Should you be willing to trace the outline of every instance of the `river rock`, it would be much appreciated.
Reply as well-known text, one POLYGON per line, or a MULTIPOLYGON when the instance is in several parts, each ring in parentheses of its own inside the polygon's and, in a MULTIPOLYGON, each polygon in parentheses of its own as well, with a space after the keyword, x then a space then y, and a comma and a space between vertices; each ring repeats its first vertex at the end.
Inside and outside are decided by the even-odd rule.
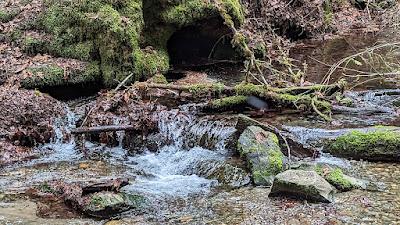
POLYGON ((370 181, 353 177, 345 174, 345 167, 339 167, 338 165, 334 165, 325 163, 315 162, 298 162, 291 165, 291 169, 313 171, 315 171, 338 190, 342 192, 349 191, 354 189, 358 189, 372 191, 382 191, 386 188, 383 183, 370 181))
POLYGON ((206 160, 197 162, 193 164, 191 168, 188 168, 185 172, 186 175, 194 174, 211 179, 217 180, 219 185, 224 188, 232 189, 241 187, 247 185, 251 183, 251 178, 249 173, 244 169, 237 165, 231 164, 225 161, 215 160, 209 159, 211 160, 206 160))
POLYGON ((226 163, 225 162, 222 166, 218 167, 211 172, 208 176, 209 179, 217 179, 218 181, 223 187, 228 188, 238 188, 247 185, 251 183, 251 179, 249 173, 248 173, 243 169, 239 167, 226 163))
MULTIPOLYGON (((285 138, 291 149, 291 155, 297 157, 302 158, 315 156, 316 150, 310 146, 306 146, 302 144, 300 140, 288 132, 280 131, 276 128, 267 123, 262 123, 243 114, 239 114, 237 117, 237 122, 235 127, 237 131, 236 131, 235 135, 237 139, 242 134, 247 127, 252 126, 256 126, 261 128, 267 131, 277 134, 278 131, 285 138)), ((285 140, 281 136, 277 136, 278 139, 281 146, 286 146, 285 140)), ((287 147, 283 147, 283 151, 287 151, 287 147)))
POLYGON ((276 175, 271 189, 270 196, 287 195, 303 199, 319 202, 325 202, 329 203, 333 201, 333 195, 336 189, 331 185, 323 178, 314 171, 294 170, 288 170, 284 172, 276 175))
POLYGON ((135 209, 139 210, 144 201, 143 197, 135 195, 131 195, 123 193, 117 193, 113 192, 103 191, 104 192, 99 192, 87 195, 83 197, 80 207, 84 213, 94 217, 105 218, 109 218, 117 215, 123 212, 131 209, 135 209))
POLYGON ((353 131, 337 138, 336 140, 328 144, 328 145, 324 150, 336 156, 338 156, 355 159, 363 159, 371 161, 389 161, 400 162, 400 133, 398 130, 394 130, 390 128, 381 128, 374 131, 365 132, 359 131, 353 131))
POLYGON ((247 162, 248 167, 251 172, 254 184, 259 185, 264 185, 268 186, 272 185, 273 180, 275 175, 281 172, 285 169, 286 165, 286 161, 285 157, 281 151, 279 144, 278 138, 274 133, 268 132, 259 127, 253 126, 248 126, 240 136, 238 142, 238 150, 241 156, 245 158, 247 162))

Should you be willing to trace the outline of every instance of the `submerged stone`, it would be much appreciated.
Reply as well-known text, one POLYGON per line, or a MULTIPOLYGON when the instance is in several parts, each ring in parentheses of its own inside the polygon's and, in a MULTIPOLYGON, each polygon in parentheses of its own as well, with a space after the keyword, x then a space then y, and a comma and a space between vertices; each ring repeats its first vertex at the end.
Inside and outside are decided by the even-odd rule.
POLYGON ((242 156, 246 159, 248 167, 251 171, 254 184, 259 185, 271 186, 275 175, 281 172, 285 169, 285 157, 281 151, 278 139, 276 135, 270 132, 268 132, 259 127, 253 126, 249 126, 240 136, 238 142, 238 150, 241 156, 242 156))
POLYGON ((364 159, 372 161, 389 161, 400 162, 400 132, 393 129, 385 129, 384 127, 373 131, 366 132, 358 131, 353 131, 349 133, 339 137, 334 141, 327 146, 324 150, 334 155, 348 158, 357 159, 364 159))
POLYGON ((220 187, 231 189, 238 188, 250 184, 251 182, 250 174, 244 169, 236 165, 231 164, 227 162, 218 160, 204 160, 206 161, 201 161, 193 164, 192 167, 187 170, 185 174, 196 174, 202 177, 213 180, 217 180, 220 187))
POLYGON ((279 174, 275 177, 271 191, 270 196, 287 195, 298 198, 303 199, 319 202, 325 202, 329 203, 333 201, 333 195, 336 189, 332 186, 323 178, 314 171, 294 170, 288 170, 284 172, 279 174))
POLYGON ((88 195, 82 198, 84 203, 80 206, 83 212, 91 216, 102 218, 109 218, 117 215, 125 211, 132 209, 140 210, 141 207, 145 199, 141 196, 125 194, 126 193, 118 193, 103 191, 104 192, 99 192, 88 195))

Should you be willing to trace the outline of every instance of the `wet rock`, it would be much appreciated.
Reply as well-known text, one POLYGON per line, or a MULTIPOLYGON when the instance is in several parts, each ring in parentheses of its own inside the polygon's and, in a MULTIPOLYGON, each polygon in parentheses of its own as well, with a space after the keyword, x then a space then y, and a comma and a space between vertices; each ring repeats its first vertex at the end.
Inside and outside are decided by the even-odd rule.
POLYGON ((373 191, 380 191, 384 189, 383 185, 378 183, 366 180, 360 179, 350 176, 346 175, 343 171, 344 168, 323 163, 301 162, 293 165, 290 167, 293 169, 312 171, 316 172, 337 189, 342 192, 349 191, 355 189, 359 189, 373 191))
POLYGON ((214 169, 207 177, 207 178, 212 179, 216 179, 223 187, 228 188, 237 188, 250 184, 251 180, 249 173, 247 173, 244 169, 225 163, 224 164, 214 169))
POLYGON ((137 209, 139 210, 144 201, 143 197, 136 195, 130 195, 123 193, 119 193, 103 191, 104 192, 99 192, 87 195, 82 199, 80 207, 83 212, 91 216, 102 218, 108 218, 113 217, 121 213, 131 209, 137 209))
MULTIPOLYGON (((307 157, 311 157, 315 154, 316 150, 312 147, 303 145, 298 138, 287 132, 283 132, 272 126, 266 123, 262 123, 247 116, 240 114, 237 116, 236 135, 238 139, 240 135, 248 126, 256 126, 260 127, 265 130, 277 134, 279 131, 285 137, 291 149, 291 155, 293 156, 302 158, 307 157)), ((281 146, 287 145, 281 136, 277 136, 281 146)), ((282 148, 285 150, 287 147, 282 148)))
POLYGON ((196 174, 203 177, 214 180, 217 180, 220 186, 224 188, 232 189, 241 187, 250 184, 251 182, 250 174, 244 169, 236 165, 233 165, 227 162, 218 160, 204 160, 206 161, 201 161, 195 164, 185 172, 185 174, 196 174))
POLYGON ((43 209, 48 208, 48 211, 54 215, 54 210, 48 207, 60 206, 58 207, 65 210, 68 206, 71 211, 81 212, 92 217, 105 218, 117 217, 119 214, 128 210, 133 210, 133 212, 141 212, 144 205, 145 199, 143 196, 124 193, 119 191, 120 188, 128 184, 128 180, 124 178, 118 178, 116 179, 105 180, 95 183, 91 182, 88 184, 70 184, 62 182, 45 183, 35 188, 31 189, 27 193, 30 197, 42 203, 43 209))
POLYGON ((400 162, 400 132, 395 129, 383 127, 374 131, 363 132, 361 131, 353 131, 349 133, 339 137, 334 141, 329 144, 324 150, 334 155, 348 158, 357 159, 363 159, 373 161, 389 161, 400 162))
POLYGON ((87 185, 82 188, 83 194, 94 193, 94 192, 105 191, 119 191, 119 189, 129 184, 129 180, 126 178, 118 178, 116 179, 108 180, 100 182, 98 182, 94 184, 87 185))
POLYGON ((275 134, 266 131, 259 127, 253 126, 249 126, 240 136, 238 142, 238 150, 241 156, 243 156, 246 160, 249 168, 252 174, 253 182, 257 185, 264 185, 271 186, 275 175, 283 171, 286 167, 285 163, 286 159, 280 149, 278 139, 275 134))
POLYGON ((271 191, 270 196, 285 195, 293 196, 294 197, 319 202, 325 202, 329 203, 333 201, 333 195, 336 189, 332 186, 323 178, 314 171, 294 170, 288 170, 284 172, 276 175, 271 191))
POLYGON ((336 168, 329 171, 322 171, 317 168, 317 172, 322 176, 332 185, 341 191, 347 191, 355 189, 366 189, 367 181, 366 181, 349 176, 344 174, 343 172, 340 168, 336 168))

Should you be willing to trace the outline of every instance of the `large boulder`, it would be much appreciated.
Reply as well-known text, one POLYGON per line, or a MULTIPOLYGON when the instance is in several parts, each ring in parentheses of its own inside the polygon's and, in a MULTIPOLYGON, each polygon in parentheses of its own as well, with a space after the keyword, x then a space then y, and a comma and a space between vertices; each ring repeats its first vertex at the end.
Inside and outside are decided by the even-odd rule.
POLYGON ((281 151, 279 144, 278 138, 274 133, 268 132, 259 127, 253 126, 248 126, 240 136, 238 142, 238 150, 241 156, 245 158, 247 162, 248 167, 252 174, 254 184, 259 185, 264 185, 268 186, 272 185, 273 180, 275 175, 285 170, 286 165, 286 161, 285 157, 281 151))
POLYGON ((315 155, 316 150, 310 146, 306 146, 302 144, 300 140, 288 132, 279 131, 278 129, 273 126, 269 124, 264 122, 262 123, 243 114, 239 114, 237 117, 237 122, 235 127, 237 131, 236 131, 235 135, 238 139, 240 135, 248 126, 257 126, 267 131, 274 133, 280 132, 281 136, 277 136, 280 144, 283 148, 282 152, 287 152, 286 142, 283 138, 285 138, 290 147, 291 155, 295 157, 305 158, 306 157, 311 157, 315 155))
POLYGON ((358 131, 353 131, 337 138, 337 139, 328 145, 324 150, 334 155, 348 158, 357 159, 363 159, 373 161, 389 161, 400 162, 400 131, 388 128, 384 128, 373 131, 366 132, 358 131))
POLYGON ((335 192, 335 188, 328 183, 324 178, 319 175, 315 171, 293 170, 288 170, 284 172, 276 175, 271 189, 270 196, 284 195, 288 195, 294 197, 319 202, 325 202, 329 203, 333 201, 333 195, 335 192))

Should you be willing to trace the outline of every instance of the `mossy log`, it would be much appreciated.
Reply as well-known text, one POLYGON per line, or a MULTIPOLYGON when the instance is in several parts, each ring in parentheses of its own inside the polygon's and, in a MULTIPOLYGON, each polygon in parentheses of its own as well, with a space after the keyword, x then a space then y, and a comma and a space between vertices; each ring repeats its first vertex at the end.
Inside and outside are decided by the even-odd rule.
POLYGON ((211 100, 204 109, 216 111, 225 111, 240 107, 246 104, 248 96, 255 96, 268 102, 275 106, 306 110, 315 112, 328 121, 330 119, 322 112, 330 112, 332 107, 330 103, 327 101, 319 99, 316 93, 318 92, 330 95, 343 90, 344 86, 341 82, 328 85, 319 85, 284 88, 274 88, 263 85, 247 84, 242 83, 233 87, 224 85, 219 83, 213 84, 181 85, 146 83, 137 83, 134 87, 141 88, 155 88, 175 90, 182 92, 188 92, 197 95, 211 92, 220 99, 211 100))

